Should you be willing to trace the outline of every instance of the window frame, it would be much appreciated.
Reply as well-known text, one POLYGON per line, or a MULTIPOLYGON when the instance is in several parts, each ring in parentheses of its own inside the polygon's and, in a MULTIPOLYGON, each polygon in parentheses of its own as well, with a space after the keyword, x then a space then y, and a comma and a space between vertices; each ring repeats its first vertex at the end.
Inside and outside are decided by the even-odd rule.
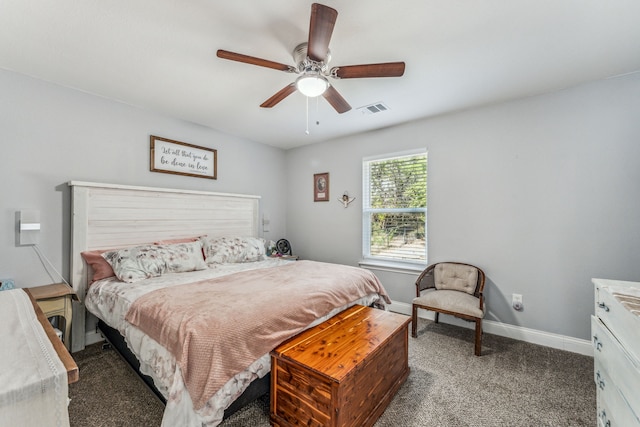
POLYGON ((425 190, 428 196, 428 151, 426 148, 389 153, 362 158, 362 192, 363 196, 362 205, 362 259, 359 264, 364 267, 381 268, 388 271, 409 272, 422 271, 428 263, 428 203, 424 208, 420 207, 400 208, 372 208, 369 206, 370 202, 370 176, 369 174, 371 162, 390 160, 398 158, 422 155, 425 157, 427 164, 427 178, 425 182, 425 190), (411 260, 371 255, 371 222, 370 215, 381 212, 412 213, 419 212, 423 212, 425 216, 425 245, 424 260, 411 260))

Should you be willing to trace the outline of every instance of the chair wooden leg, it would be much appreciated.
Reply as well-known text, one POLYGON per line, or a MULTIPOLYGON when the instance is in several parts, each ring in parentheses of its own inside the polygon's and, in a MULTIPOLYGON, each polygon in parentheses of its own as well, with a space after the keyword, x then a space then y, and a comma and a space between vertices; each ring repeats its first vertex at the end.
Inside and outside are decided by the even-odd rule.
POLYGON ((438 323, 439 321, 439 314, 440 314, 439 312, 435 312, 435 319, 434 317, 435 323, 438 323))
POLYGON ((412 305, 412 324, 411 329, 412 333, 412 337, 417 337, 417 312, 418 308, 416 305, 412 305))
POLYGON ((474 322, 476 323, 475 332, 475 356, 480 356, 481 354, 481 350, 482 328, 482 319, 478 319, 474 322))

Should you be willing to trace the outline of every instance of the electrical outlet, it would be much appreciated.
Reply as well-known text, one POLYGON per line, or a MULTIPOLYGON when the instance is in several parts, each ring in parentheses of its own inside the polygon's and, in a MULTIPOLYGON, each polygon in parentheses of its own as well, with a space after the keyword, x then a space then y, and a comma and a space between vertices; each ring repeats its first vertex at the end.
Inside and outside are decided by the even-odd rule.
POLYGON ((524 310, 523 309, 523 302, 522 295, 520 294, 512 294, 512 306, 515 310, 520 311, 524 310))

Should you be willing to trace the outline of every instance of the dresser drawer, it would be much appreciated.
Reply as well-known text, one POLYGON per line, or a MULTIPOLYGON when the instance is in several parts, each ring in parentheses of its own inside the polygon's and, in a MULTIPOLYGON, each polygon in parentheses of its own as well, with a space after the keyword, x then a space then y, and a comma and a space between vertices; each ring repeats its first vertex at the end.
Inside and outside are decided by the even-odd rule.
POLYGON ((595 289, 595 314, 621 343, 626 347, 628 353, 634 360, 636 366, 640 367, 640 289, 636 283, 628 282, 594 279, 595 289))
POLYGON ((640 369, 628 353, 612 335, 602 322, 597 318, 592 316, 591 321, 591 325, 594 349, 594 374, 595 380, 598 390, 617 388, 619 391, 636 413, 640 413, 640 394, 637 387, 640 383, 640 369))
POLYGON ((625 399, 614 385, 614 381, 608 376, 607 372, 599 363, 597 357, 594 366, 594 379, 596 383, 597 391, 597 414, 598 426, 605 427, 640 427, 640 420, 634 413, 625 399))

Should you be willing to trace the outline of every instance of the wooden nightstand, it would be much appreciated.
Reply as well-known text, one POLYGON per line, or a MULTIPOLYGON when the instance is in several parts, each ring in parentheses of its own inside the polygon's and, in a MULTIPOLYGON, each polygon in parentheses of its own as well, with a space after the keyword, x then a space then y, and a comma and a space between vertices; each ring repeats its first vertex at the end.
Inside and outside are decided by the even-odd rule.
POLYGON ((53 284, 28 288, 31 294, 43 312, 46 318, 59 317, 64 321, 63 340, 65 347, 69 350, 70 346, 72 315, 72 300, 79 300, 71 287, 64 283, 53 284))

